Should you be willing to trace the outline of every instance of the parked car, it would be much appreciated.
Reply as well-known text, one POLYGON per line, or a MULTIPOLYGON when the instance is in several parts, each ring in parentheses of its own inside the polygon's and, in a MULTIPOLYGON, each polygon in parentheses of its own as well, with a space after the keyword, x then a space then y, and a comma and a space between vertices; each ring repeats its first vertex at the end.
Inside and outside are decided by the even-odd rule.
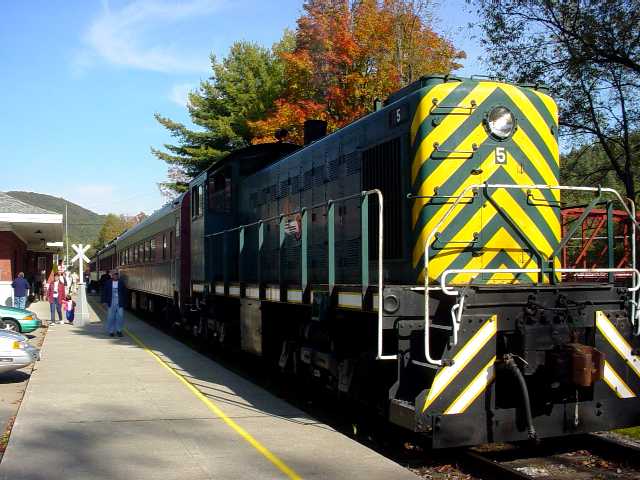
POLYGON ((35 330, 41 326, 41 321, 33 311, 11 307, 0 306, 0 329, 4 329, 21 333, 28 333, 35 330))
POLYGON ((3 329, 0 333, 0 373, 3 373, 23 368, 31 364, 40 359, 39 350, 28 343, 27 338, 14 332, 3 329))

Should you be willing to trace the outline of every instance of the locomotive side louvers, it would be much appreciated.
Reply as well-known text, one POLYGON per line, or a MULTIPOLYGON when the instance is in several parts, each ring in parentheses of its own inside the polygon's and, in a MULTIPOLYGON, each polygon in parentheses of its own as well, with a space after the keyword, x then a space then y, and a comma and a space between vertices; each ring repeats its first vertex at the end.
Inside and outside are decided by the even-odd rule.
MULTIPOLYGON (((381 189, 384 200, 384 255, 385 259, 399 259, 402 255, 402 211, 403 203, 401 169, 401 138, 395 138, 386 142, 364 151, 362 156, 363 172, 363 190, 381 189)), ((376 260, 378 235, 377 226, 377 210, 372 208, 369 212, 370 238, 371 245, 370 252, 370 260, 376 260)))

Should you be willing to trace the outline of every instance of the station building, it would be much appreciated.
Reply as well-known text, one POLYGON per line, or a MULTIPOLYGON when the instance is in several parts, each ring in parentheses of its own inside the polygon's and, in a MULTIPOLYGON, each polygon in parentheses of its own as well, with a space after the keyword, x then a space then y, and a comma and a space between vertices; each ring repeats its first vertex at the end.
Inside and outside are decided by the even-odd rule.
POLYGON ((31 282, 39 272, 45 271, 48 278, 60 249, 63 238, 63 215, 23 202, 4 193, 0 192, 0 305, 9 306, 13 304, 13 290, 10 285, 19 272, 24 272, 27 279, 31 282))

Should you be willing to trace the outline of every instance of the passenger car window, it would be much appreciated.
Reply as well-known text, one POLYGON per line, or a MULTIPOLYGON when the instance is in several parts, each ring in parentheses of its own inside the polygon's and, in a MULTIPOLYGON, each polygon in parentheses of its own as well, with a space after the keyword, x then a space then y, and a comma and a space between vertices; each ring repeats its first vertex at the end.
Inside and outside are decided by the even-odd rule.
POLYGON ((193 187, 191 197, 191 210, 192 218, 196 218, 200 216, 202 212, 202 184, 197 186, 193 187))
POLYGON ((166 234, 163 234, 162 241, 162 258, 163 260, 166 259, 167 241, 166 234))

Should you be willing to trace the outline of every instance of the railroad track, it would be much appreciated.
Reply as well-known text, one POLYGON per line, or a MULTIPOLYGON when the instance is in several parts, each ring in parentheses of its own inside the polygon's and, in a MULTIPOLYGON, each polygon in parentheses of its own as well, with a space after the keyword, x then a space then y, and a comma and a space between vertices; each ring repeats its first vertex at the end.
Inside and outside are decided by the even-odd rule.
POLYGON ((515 480, 550 479, 566 480, 599 479, 640 479, 640 447, 608 436, 590 434, 543 441, 536 445, 515 445, 509 444, 497 446, 477 447, 461 451, 458 460, 463 469, 475 477, 486 479, 515 480))

